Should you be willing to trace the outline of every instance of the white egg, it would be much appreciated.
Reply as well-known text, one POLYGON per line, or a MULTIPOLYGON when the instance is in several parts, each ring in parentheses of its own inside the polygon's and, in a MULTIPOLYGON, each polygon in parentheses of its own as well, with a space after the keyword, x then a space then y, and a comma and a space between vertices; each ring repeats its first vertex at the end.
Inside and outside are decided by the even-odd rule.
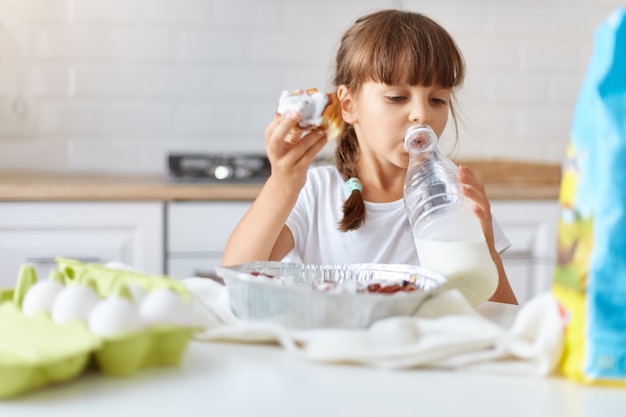
POLYGON ((74 284, 65 287, 57 296, 52 306, 51 312, 52 318, 56 323, 61 324, 65 323, 73 319, 78 319, 86 323, 89 315, 92 309, 100 300, 100 298, 94 289, 88 285, 78 284, 74 284))
POLYGON ((97 336, 109 337, 134 332, 142 330, 146 327, 144 322, 140 316, 138 308, 132 301, 124 297, 116 295, 112 295, 96 304, 90 314, 88 320, 88 326, 90 331, 97 336))
POLYGON ((192 313, 191 306, 184 301, 180 294, 168 289, 157 289, 148 293, 140 304, 139 312, 144 321, 149 325, 156 326, 160 325, 167 326, 182 326, 184 327, 192 325, 192 313))
POLYGON ((42 280, 44 281, 39 281, 29 288, 22 302, 22 311, 25 315, 30 316, 34 315, 40 312, 50 312, 53 304, 57 296, 64 288, 63 284, 56 280, 42 280))

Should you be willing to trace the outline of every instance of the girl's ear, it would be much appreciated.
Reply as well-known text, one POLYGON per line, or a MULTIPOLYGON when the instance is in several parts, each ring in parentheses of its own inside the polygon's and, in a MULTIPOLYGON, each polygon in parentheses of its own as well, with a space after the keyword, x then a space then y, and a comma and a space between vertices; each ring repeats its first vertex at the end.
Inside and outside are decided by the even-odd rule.
POLYGON ((337 90, 337 95, 339 99, 342 113, 342 117, 345 122, 350 124, 354 124, 357 120, 356 113, 356 105, 354 97, 351 91, 344 85, 340 85, 337 90))

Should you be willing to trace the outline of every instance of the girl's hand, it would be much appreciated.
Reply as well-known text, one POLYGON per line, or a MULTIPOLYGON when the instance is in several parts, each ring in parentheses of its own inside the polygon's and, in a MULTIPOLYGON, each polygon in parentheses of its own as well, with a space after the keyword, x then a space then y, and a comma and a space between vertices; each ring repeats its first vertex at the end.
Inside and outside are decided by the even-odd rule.
POLYGON ((478 217, 490 251, 495 252, 495 245, 492 222, 492 218, 490 204, 485 191, 484 185, 471 169, 464 166, 459 166, 457 178, 462 185, 461 192, 464 196, 470 199, 475 203, 473 209, 474 213, 478 217))
POLYGON ((501 258, 495 247, 495 241, 494 237, 490 204, 485 191, 484 185, 473 172, 468 168, 463 166, 459 166, 458 179, 462 185, 461 192, 465 197, 469 198, 475 203, 473 210, 480 222, 490 253, 498 272, 498 285, 495 292, 489 300, 493 301, 514 304, 518 304, 516 297, 509 283, 503 263, 501 258))
POLYGON ((313 130, 302 135, 301 131, 296 128, 301 116, 298 112, 286 114, 272 121, 267 127, 265 133, 265 139, 268 157, 271 164, 271 176, 281 184, 289 192, 299 192, 306 182, 306 173, 316 155, 320 152, 327 142, 327 137, 324 131, 320 129, 313 130))
POLYGON ((267 126, 265 133, 267 154, 271 164, 271 174, 249 209, 233 231, 225 247, 222 259, 222 265, 231 265, 260 260, 281 260, 294 246, 293 236, 285 224, 296 203, 300 192, 306 181, 307 170, 314 158, 327 142, 326 136, 321 130, 314 130, 303 135, 296 127, 301 117, 299 113, 290 113, 274 120, 267 126))

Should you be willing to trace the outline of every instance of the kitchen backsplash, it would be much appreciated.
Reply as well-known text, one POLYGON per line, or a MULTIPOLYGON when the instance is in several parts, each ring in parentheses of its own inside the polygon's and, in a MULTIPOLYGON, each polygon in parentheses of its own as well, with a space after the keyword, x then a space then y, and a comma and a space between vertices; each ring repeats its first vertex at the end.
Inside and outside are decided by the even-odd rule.
MULTIPOLYGON (((434 18, 451 32, 465 54, 469 75, 458 97, 461 120, 457 158, 522 159, 543 162, 561 162, 569 136, 569 128, 577 93, 591 52, 594 30, 622 1, 604 0, 291 0, 0 0, 0 170, 19 169, 149 174, 163 173, 168 152, 264 152, 264 127, 271 120, 280 90, 313 87, 330 89, 334 56, 342 32, 360 15, 377 9, 393 7, 419 11, 434 18)), ((443 141, 450 146, 454 141, 453 129, 447 129, 443 141)))

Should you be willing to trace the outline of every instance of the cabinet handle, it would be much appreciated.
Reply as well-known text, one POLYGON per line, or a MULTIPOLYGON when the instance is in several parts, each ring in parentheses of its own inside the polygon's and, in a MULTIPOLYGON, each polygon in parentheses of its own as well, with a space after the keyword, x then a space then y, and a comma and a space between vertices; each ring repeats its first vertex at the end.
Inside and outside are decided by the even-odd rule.
MULTIPOLYGON (((56 257, 50 256, 33 256, 25 258, 27 263, 44 265, 51 264, 56 264, 56 257)), ((71 257, 69 256, 64 258, 73 259, 83 263, 100 263, 100 258, 96 256, 77 256, 71 257)))

